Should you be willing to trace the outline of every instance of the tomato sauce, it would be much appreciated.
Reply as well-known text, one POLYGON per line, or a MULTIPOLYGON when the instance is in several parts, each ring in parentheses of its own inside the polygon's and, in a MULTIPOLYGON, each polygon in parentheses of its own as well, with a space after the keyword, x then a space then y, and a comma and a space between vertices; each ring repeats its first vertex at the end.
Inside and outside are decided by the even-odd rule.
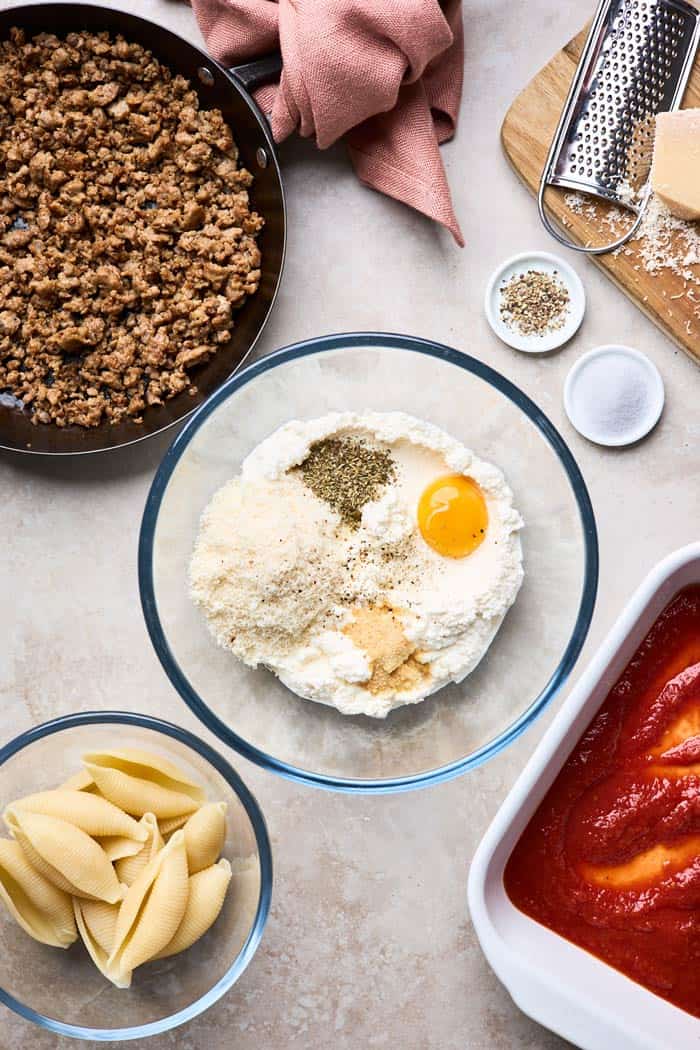
POLYGON ((681 590, 661 614, 568 759, 514 849, 504 872, 505 889, 513 903, 522 911, 687 1012, 700 1017, 700 585, 681 590))

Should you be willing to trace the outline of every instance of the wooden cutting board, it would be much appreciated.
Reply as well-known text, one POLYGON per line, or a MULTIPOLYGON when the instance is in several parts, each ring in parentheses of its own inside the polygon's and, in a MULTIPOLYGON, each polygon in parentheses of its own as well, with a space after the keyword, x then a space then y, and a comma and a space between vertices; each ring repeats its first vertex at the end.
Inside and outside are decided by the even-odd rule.
MULTIPOLYGON (((529 189, 536 194, 553 135, 586 38, 587 27, 566 45, 535 77, 514 101, 506 116, 501 133, 503 148, 511 165, 529 189)), ((640 242, 630 242, 619 254, 588 257, 610 277, 625 294, 681 348, 700 365, 700 263, 690 266, 699 283, 695 289, 680 276, 665 268, 654 275, 648 272, 640 255, 640 242)), ((605 221, 611 210, 604 202, 596 203, 594 209, 572 211, 566 202, 567 192, 559 189, 548 190, 547 202, 556 221, 565 227, 566 235, 575 243, 603 243, 602 238, 615 239, 605 221)), ((700 107, 700 62, 696 62, 683 102, 684 107, 700 107)))

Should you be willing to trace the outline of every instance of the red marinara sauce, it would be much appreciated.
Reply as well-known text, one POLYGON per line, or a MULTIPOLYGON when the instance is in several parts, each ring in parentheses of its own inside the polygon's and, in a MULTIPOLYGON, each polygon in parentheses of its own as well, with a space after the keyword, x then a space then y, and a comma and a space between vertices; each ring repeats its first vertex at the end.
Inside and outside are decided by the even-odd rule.
POLYGON ((700 585, 683 589, 663 611, 566 762, 511 854, 503 878, 508 896, 521 911, 596 956, 671 1003, 700 1018, 700 585))

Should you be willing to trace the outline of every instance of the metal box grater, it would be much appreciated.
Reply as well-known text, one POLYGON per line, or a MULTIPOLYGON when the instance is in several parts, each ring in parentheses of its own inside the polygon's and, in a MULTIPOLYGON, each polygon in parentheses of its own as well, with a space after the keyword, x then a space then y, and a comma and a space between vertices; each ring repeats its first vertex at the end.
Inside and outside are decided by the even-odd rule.
POLYGON ((651 192, 650 180, 656 113, 678 109, 691 72, 700 37, 700 10, 685 0, 602 0, 596 12, 553 140, 541 180, 538 198, 539 213, 546 228, 560 243, 579 251, 598 254, 616 249, 630 239, 638 230, 651 192), (601 247, 575 245, 551 224, 545 205, 545 192, 551 185, 576 190, 627 208, 637 217, 625 234, 613 243, 601 247))

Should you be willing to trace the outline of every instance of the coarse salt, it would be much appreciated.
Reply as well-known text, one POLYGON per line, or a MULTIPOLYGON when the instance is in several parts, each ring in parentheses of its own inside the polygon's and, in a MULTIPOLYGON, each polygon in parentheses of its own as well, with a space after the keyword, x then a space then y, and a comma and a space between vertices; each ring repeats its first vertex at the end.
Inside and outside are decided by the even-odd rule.
POLYGON ((599 444, 619 446, 638 441, 649 432, 658 420, 663 404, 663 384, 656 368, 644 355, 624 347, 603 347, 584 356, 571 370, 565 386, 565 405, 570 421, 583 436, 599 444))

